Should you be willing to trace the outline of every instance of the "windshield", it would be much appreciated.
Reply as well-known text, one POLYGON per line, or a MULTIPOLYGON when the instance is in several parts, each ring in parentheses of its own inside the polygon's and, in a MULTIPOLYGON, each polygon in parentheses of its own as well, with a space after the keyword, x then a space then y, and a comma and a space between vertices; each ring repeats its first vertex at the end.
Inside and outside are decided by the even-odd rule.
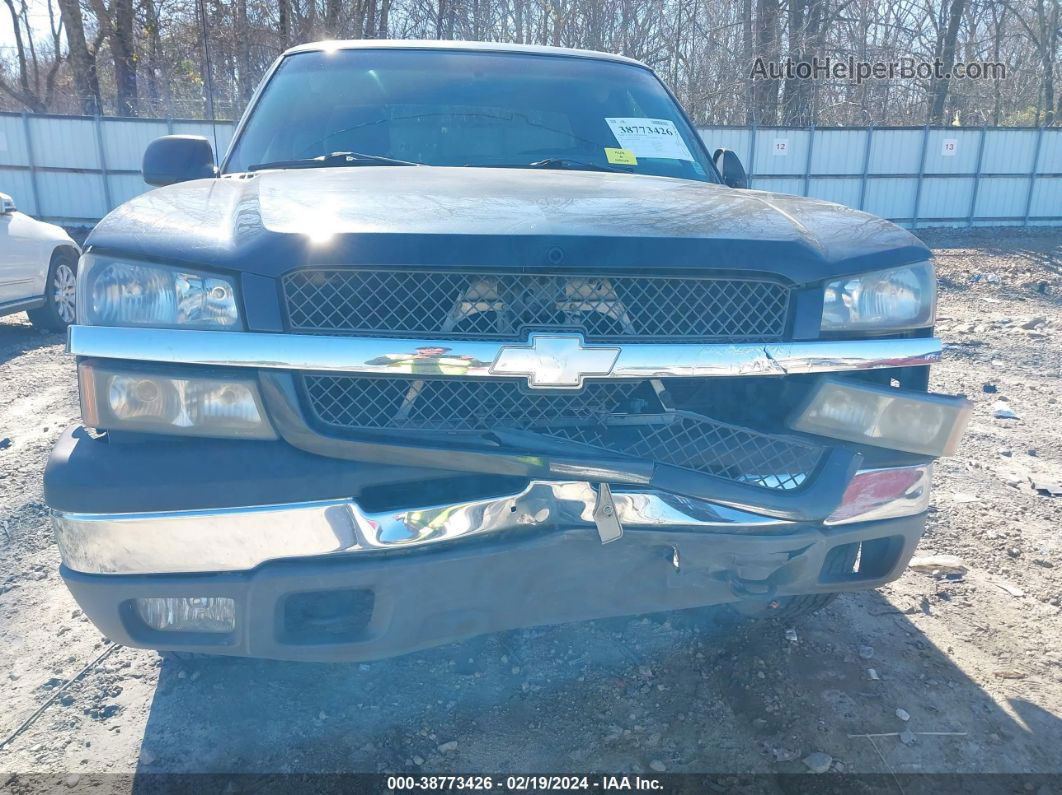
POLYGON ((638 66, 589 58, 472 51, 355 49, 294 54, 285 58, 265 87, 232 151, 225 172, 242 172, 257 164, 272 164, 349 152, 437 166, 594 168, 715 182, 714 172, 694 132, 661 82, 649 71, 638 66))

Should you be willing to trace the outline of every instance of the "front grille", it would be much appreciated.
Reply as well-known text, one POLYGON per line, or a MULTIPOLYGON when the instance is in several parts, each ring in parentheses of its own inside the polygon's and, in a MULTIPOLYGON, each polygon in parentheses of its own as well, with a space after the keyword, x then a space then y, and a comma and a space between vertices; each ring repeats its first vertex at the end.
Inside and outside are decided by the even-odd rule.
POLYGON ((784 337, 790 289, 777 283, 751 280, 649 276, 542 275, 396 270, 309 269, 291 272, 282 280, 289 330, 302 333, 356 334, 371 336, 402 335, 443 339, 525 339, 529 329, 559 328, 581 331, 587 339, 598 341, 643 341, 764 342, 780 340, 784 337))
POLYGON ((305 375, 304 382, 311 409, 320 422, 343 429, 490 430, 501 428, 526 429, 550 420, 589 420, 614 412, 628 411, 639 406, 631 403, 632 396, 641 386, 638 382, 588 383, 580 392, 528 394, 516 381, 483 381, 454 378, 419 380, 323 375, 305 375))
POLYGON ((817 465, 823 448, 787 438, 772 437, 742 428, 694 415, 681 414, 664 423, 611 427, 604 425, 560 428, 550 431, 551 435, 630 455, 768 488, 788 490, 801 485, 817 465))
POLYGON ((311 414, 318 423, 338 431, 379 430, 496 431, 507 429, 526 431, 611 452, 664 463, 765 488, 789 490, 802 484, 816 468, 823 451, 821 447, 788 437, 771 436, 692 413, 665 411, 649 382, 589 383, 577 393, 528 393, 521 382, 453 378, 403 379, 338 375, 304 375, 302 381, 311 414))

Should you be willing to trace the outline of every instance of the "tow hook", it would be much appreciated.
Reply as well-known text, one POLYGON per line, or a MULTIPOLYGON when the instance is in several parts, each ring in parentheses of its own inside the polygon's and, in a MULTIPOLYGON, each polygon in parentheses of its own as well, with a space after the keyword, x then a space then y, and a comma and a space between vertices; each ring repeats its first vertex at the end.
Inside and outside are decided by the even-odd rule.
POLYGON ((592 515, 601 543, 606 544, 621 538, 623 534, 623 528, 618 516, 609 485, 605 483, 598 484, 595 506, 592 515))

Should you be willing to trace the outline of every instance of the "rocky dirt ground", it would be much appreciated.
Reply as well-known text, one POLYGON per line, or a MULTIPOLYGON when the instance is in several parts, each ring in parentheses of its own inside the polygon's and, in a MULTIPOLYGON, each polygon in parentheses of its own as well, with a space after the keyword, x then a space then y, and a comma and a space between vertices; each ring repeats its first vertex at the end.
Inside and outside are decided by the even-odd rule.
MULTIPOLYGON (((57 576, 58 557, 42 498, 41 475, 48 450, 61 429, 78 415, 73 366, 59 336, 38 334, 18 315, 0 323, 0 743, 101 653, 107 655, 64 691, 0 752, 0 787, 16 791, 92 779, 96 773, 386 771, 683 771, 734 774, 820 770, 896 774, 923 772, 1062 772, 1062 496, 1049 496, 1062 476, 1062 234, 988 231, 925 235, 936 250, 942 287, 939 332, 947 344, 946 363, 934 369, 933 389, 968 395, 975 403, 974 417, 957 457, 938 464, 930 526, 920 551, 959 556, 969 571, 952 579, 912 570, 881 591, 844 596, 823 612, 795 623, 707 630, 679 614, 512 632, 368 665, 315 665, 233 660, 163 661, 152 652, 114 647, 83 617, 57 576), (1016 419, 993 416, 1008 407, 1016 419)), ((1057 780, 1018 786, 1017 791, 1056 792, 1057 780)))

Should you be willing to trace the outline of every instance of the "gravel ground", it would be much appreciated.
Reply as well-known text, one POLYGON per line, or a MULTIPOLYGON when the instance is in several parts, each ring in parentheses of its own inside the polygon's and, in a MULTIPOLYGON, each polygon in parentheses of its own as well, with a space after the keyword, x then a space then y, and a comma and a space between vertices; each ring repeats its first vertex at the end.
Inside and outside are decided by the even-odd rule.
MULTIPOLYGON (((795 623, 709 629, 682 613, 505 633, 369 665, 329 665, 231 660, 162 661, 152 652, 117 647, 66 690, 0 753, 0 788, 29 789, 29 781, 75 786, 79 775, 140 772, 559 771, 758 773, 803 772, 810 766, 859 773, 976 772, 1062 772, 1062 500, 1033 487, 1062 477, 1062 259, 1062 234, 991 231, 925 235, 937 253, 942 287, 939 332, 947 344, 946 363, 933 369, 934 390, 968 395, 976 406, 959 455, 938 464, 930 528, 919 551, 958 555, 970 570, 958 580, 912 570, 880 591, 843 596, 825 611, 795 623), (1005 401, 1018 419, 996 419, 997 401, 1005 401)), ((20 315, 0 320, 0 680, 0 743, 60 687, 110 647, 80 612, 57 576, 58 557, 42 500, 41 475, 48 450, 62 428, 78 416, 74 370, 58 336, 37 334, 20 315)))

